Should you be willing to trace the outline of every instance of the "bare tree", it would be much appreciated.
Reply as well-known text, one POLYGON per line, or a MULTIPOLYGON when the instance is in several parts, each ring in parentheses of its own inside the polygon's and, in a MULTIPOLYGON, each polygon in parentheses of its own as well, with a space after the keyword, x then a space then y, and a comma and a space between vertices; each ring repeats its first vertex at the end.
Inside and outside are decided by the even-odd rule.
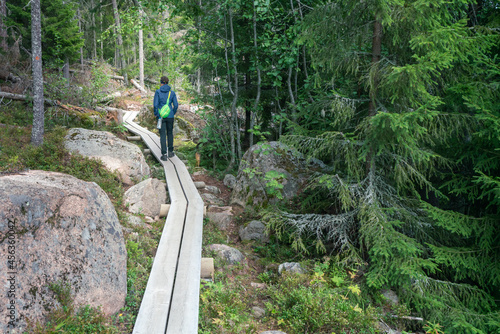
MULTIPOLYGON (((120 18, 117 5, 117 1, 116 0, 112 0, 113 10, 117 36, 117 53, 118 63, 120 64, 122 71, 125 67, 125 54, 123 44, 123 40, 121 32, 121 27, 120 18)), ((124 71, 123 75, 125 78, 125 84, 127 84, 127 75, 125 71, 124 71)))
POLYGON ((33 91, 33 123, 31 139, 31 143, 36 146, 43 144, 44 128, 44 100, 43 85, 42 62, 41 26, 41 15, 40 0, 32 0, 31 4, 32 54, 33 91))
POLYGON ((141 5, 138 1, 139 0, 134 0, 134 4, 138 7, 139 7, 139 12, 140 28, 138 33, 139 45, 139 83, 142 88, 146 87, 145 86, 144 81, 144 56, 143 31, 142 26, 143 22, 144 12, 141 5))
POLYGON ((6 0, 0 0, 0 48, 1 48, 5 51, 9 50, 8 49, 7 42, 7 31, 4 23, 4 19, 6 16, 6 0))

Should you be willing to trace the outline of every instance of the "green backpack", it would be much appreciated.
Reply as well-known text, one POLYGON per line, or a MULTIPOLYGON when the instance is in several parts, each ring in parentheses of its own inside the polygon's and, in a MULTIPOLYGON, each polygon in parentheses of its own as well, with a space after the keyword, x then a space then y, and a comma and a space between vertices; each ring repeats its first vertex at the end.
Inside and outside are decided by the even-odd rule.
POLYGON ((171 111, 169 104, 170 96, 171 91, 169 91, 169 92, 166 104, 160 109, 159 113, 161 118, 166 118, 170 115, 171 111))

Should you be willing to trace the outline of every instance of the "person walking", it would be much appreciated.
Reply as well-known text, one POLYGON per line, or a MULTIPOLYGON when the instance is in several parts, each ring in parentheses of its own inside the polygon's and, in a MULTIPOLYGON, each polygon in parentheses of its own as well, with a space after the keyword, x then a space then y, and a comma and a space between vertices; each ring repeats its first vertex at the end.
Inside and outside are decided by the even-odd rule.
POLYGON ((165 75, 160 78, 161 87, 155 92, 153 105, 154 107, 154 114, 159 122, 161 118, 161 127, 159 128, 161 149, 161 160, 166 161, 175 156, 173 145, 173 129, 174 117, 178 108, 178 101, 175 93, 168 84, 170 80, 165 75), (168 151, 167 148, 167 141, 168 143, 168 151))

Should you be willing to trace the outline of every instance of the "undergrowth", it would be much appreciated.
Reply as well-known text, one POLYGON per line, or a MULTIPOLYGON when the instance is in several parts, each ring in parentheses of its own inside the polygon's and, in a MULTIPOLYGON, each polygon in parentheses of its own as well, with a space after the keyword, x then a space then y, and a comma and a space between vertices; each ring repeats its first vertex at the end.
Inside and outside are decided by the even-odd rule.
POLYGON ((45 323, 32 323, 28 322, 28 327, 25 333, 36 334, 50 334, 54 333, 81 334, 91 334, 95 333, 110 334, 120 333, 115 326, 109 325, 106 321, 106 317, 100 308, 93 307, 86 305, 77 310, 73 303, 73 299, 71 295, 71 285, 58 282, 50 285, 49 288, 54 294, 59 305, 50 311, 48 315, 45 323))

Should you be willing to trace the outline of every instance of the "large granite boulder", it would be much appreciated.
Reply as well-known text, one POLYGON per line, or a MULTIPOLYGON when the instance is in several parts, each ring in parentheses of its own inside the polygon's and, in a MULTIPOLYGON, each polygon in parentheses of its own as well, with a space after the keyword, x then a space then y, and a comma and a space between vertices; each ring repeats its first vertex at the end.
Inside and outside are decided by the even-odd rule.
POLYGON ((141 213, 147 216, 152 217, 159 216, 161 204, 165 204, 167 199, 166 184, 159 180, 154 178, 149 178, 149 179, 142 181, 125 192, 124 199, 126 204, 130 204, 128 210, 132 213, 141 213))
POLYGON ((0 296, 0 304, 5 306, 0 309, 0 318, 13 322, 0 321, 0 332, 22 330, 26 324, 26 319, 43 322, 48 310, 60 306, 49 286, 55 284, 70 284, 72 295, 76 306, 90 305, 95 307, 101 306, 103 311, 108 315, 118 312, 124 305, 127 289, 127 279, 126 275, 127 255, 121 227, 115 210, 106 193, 95 183, 82 181, 74 177, 59 173, 40 171, 31 171, 20 174, 0 176, 0 253, 2 257, 0 264, 0 280, 3 284, 4 289, 0 296))
POLYGON ((268 142, 254 145, 245 153, 242 159, 233 189, 231 200, 231 204, 237 204, 243 207, 247 205, 258 206, 263 206, 277 201, 281 198, 286 199, 290 199, 299 193, 303 188, 308 178, 314 170, 320 167, 308 163, 304 157, 297 151, 279 142, 268 142))
POLYGON ((100 159, 109 170, 117 172, 122 182, 128 185, 132 185, 146 178, 150 177, 150 169, 140 148, 136 145, 123 140, 109 132, 89 130, 81 128, 74 128, 70 130, 65 138, 65 146, 69 151, 80 154, 87 157, 100 159))

